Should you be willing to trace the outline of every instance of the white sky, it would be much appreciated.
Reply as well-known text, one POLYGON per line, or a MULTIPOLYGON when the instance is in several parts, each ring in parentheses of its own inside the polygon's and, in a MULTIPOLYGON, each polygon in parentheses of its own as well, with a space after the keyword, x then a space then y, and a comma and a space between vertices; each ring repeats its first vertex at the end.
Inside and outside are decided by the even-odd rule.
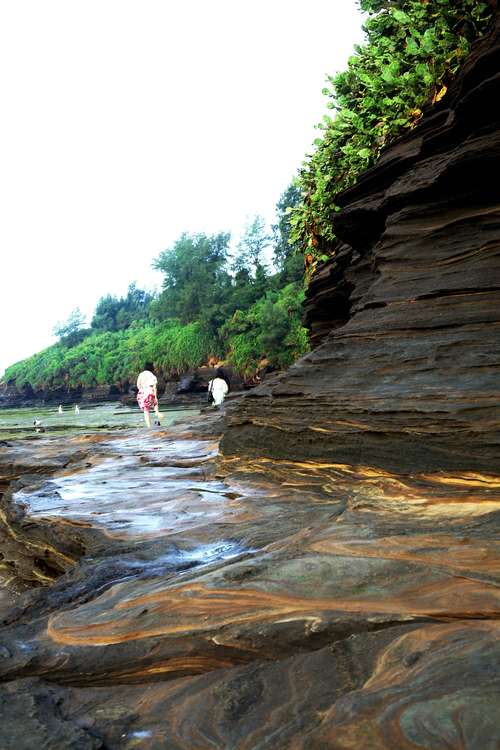
POLYGON ((78 306, 90 318, 99 298, 108 293, 123 295, 132 280, 149 289, 161 283, 161 275, 151 270, 151 262, 184 231, 231 231, 236 238, 248 217, 258 213, 272 220, 276 203, 318 135, 313 126, 328 112, 322 91, 326 75, 344 69, 354 43, 362 40, 361 17, 354 0, 78 0, 0 0, 0 54, 2 115, 0 121, 0 377, 5 367, 53 343, 52 328, 78 306))

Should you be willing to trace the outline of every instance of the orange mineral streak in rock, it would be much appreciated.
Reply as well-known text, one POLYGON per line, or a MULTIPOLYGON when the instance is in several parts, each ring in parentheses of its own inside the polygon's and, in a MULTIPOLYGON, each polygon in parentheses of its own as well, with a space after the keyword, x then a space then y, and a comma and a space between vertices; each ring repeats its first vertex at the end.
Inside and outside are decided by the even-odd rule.
MULTIPOLYGON (((500 502, 500 493, 490 491, 500 489, 500 476, 496 474, 484 474, 468 472, 461 474, 446 475, 442 473, 427 474, 403 475, 372 466, 314 461, 292 461, 269 459, 264 457, 244 460, 238 457, 231 456, 223 458, 223 465, 228 471, 245 473, 250 472, 283 477, 291 473, 299 475, 320 478, 332 477, 337 483, 343 479, 363 481, 363 486, 371 485, 379 487, 389 496, 403 490, 406 498, 429 500, 433 491, 442 492, 442 485, 452 486, 454 491, 461 488, 466 492, 472 488, 485 491, 484 499, 500 502)), ((470 495, 468 499, 478 499, 482 496, 476 493, 476 495, 470 495)), ((452 499, 457 500, 456 494, 452 499)))
POLYGON ((56 615, 48 621, 48 634, 54 641, 70 645, 106 645, 155 636, 201 633, 208 634, 223 627, 248 623, 269 622, 278 623, 285 620, 332 617, 333 613, 345 613, 368 614, 372 616, 394 614, 405 619, 416 617, 438 617, 443 618, 476 616, 497 616, 500 612, 500 590, 495 586, 462 578, 449 578, 404 591, 400 597, 387 597, 381 600, 379 596, 352 598, 306 598, 251 589, 215 589, 200 583, 191 583, 179 587, 166 589, 132 599, 117 602, 97 615, 97 621, 92 621, 92 612, 83 607, 56 615), (141 608, 144 616, 137 620, 141 608))
MULTIPOLYGON (((417 517, 443 519, 478 517, 500 510, 500 476, 468 472, 447 475, 443 473, 407 475, 398 475, 376 467, 311 461, 303 462, 280 461, 263 458, 243 461, 231 457, 224 460, 224 465, 234 478, 240 475, 251 475, 257 483, 259 475, 269 476, 285 490, 290 489, 296 493, 315 488, 322 493, 321 503, 331 496, 332 502, 348 496, 348 509, 379 515, 384 512, 406 516, 412 521, 417 517), (358 489, 354 498, 352 491, 354 480, 358 489)), ((287 500, 292 500, 296 497, 290 491, 287 500)), ((341 517, 338 523, 344 523, 341 517)))
POLYGON ((473 541, 444 534, 438 534, 430 536, 423 535, 384 537, 373 540, 354 539, 347 541, 340 541, 334 536, 313 542, 308 549, 322 553, 358 557, 370 557, 380 559, 403 560, 414 562, 425 566, 434 565, 451 570, 465 570, 471 572, 483 572, 491 575, 500 574, 500 543, 493 541, 473 541))
POLYGON ((483 622, 479 621, 455 622, 447 624, 428 625, 413 631, 393 641, 377 660, 373 673, 363 687, 365 688, 380 689, 415 678, 425 670, 423 659, 417 660, 411 668, 413 674, 409 675, 408 663, 404 664, 404 657, 410 654, 435 654, 437 649, 446 649, 450 641, 459 648, 462 655, 473 648, 474 644, 470 637, 471 630, 476 631, 477 636, 490 636, 492 641, 497 641, 500 634, 500 622, 491 620, 483 622))
POLYGON ((57 525, 73 527, 78 528, 91 528, 92 524, 89 522, 72 519, 65 518, 58 516, 51 517, 50 515, 46 517, 41 517, 40 519, 57 525))
POLYGON ((127 680, 132 679, 136 681, 140 678, 144 678, 145 681, 152 677, 161 676, 167 676, 173 673, 178 677, 183 672, 187 675, 203 674, 216 669, 230 668, 234 666, 234 659, 222 658, 224 657, 216 658, 212 656, 186 654, 178 657, 173 657, 163 662, 157 662, 152 666, 141 666, 136 669, 132 667, 121 672, 117 672, 115 677, 120 680, 127 680))
MULTIPOLYGON (((359 750, 364 747, 379 750, 416 750, 420 748, 451 747, 463 750, 473 746, 464 738, 468 733, 463 731, 471 720, 467 715, 468 704, 483 699, 483 708, 487 707, 488 685, 482 683, 479 696, 467 693, 468 687, 466 673, 462 684, 456 684, 450 696, 445 686, 433 693, 431 687, 435 681, 444 683, 450 676, 448 672, 457 659, 470 668, 476 654, 482 654, 485 661, 496 658, 495 647, 500 635, 500 623, 496 622, 467 622, 424 626, 396 639, 378 657, 372 674, 362 687, 327 711, 322 718, 322 726, 312 746, 340 750, 359 750), (414 744, 408 734, 407 727, 416 727, 415 721, 422 729, 429 742, 414 744), (432 716, 432 705, 441 710, 441 722, 435 723, 439 715, 432 716), (440 723, 444 728, 444 734, 440 735, 440 723), (449 743, 444 741, 445 736, 452 738, 449 743), (436 738, 444 739, 436 744, 436 738)), ((305 748, 299 741, 297 748, 305 748)), ((494 742, 487 747, 497 747, 494 742)))
POLYGON ((91 456, 86 456, 85 461, 83 464, 72 465, 60 472, 59 476, 63 477, 72 476, 76 476, 83 473, 84 475, 88 470, 90 468, 97 467, 105 462, 106 458, 105 456, 97 455, 91 456))
POLYGON ((84 444, 95 444, 105 442, 109 439, 109 435, 105 433, 94 433, 90 434, 78 435, 71 438, 71 442, 84 444))
POLYGON ((468 487, 477 487, 483 489, 500 489, 500 477, 497 475, 489 475, 469 472, 460 475, 444 476, 438 474, 430 475, 421 475, 421 478, 439 484, 444 484, 467 488, 468 487))

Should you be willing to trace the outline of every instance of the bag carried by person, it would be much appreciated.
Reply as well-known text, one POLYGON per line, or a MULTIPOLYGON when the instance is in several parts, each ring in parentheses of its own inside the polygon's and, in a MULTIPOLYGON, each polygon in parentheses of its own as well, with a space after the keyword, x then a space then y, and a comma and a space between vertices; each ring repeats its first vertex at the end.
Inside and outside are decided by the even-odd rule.
POLYGON ((207 396, 207 401, 210 405, 214 404, 214 399, 212 391, 213 384, 213 380, 209 382, 207 396))

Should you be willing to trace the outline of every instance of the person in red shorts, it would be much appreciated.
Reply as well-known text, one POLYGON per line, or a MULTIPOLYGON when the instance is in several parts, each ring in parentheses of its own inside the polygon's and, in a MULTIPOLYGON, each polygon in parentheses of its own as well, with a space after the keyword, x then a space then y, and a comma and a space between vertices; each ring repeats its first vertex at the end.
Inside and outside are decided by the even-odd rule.
POLYGON ((146 427, 151 428, 151 422, 150 411, 153 407, 156 417, 155 424, 160 426, 160 416, 158 407, 157 388, 157 377, 148 369, 144 369, 139 375, 137 379, 137 386, 138 390, 137 397, 138 406, 143 410, 146 427))

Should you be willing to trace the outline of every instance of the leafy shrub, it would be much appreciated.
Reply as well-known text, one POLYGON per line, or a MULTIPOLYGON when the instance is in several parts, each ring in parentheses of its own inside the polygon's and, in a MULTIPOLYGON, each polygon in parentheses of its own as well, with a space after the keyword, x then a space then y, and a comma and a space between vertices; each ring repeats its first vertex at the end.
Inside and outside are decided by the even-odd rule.
POLYGON ((301 308, 304 296, 303 284, 291 283, 278 292, 269 292, 246 311, 237 310, 221 331, 226 338, 229 348, 228 359, 244 376, 254 373, 262 359, 266 359, 273 368, 285 368, 308 350, 307 330, 303 328, 301 321, 301 308))
POLYGON ((428 100, 436 101, 445 96, 449 79, 455 74, 469 51, 471 42, 484 32, 492 15, 488 3, 472 0, 360 0, 360 8, 370 15, 364 27, 367 39, 366 44, 355 47, 355 53, 349 58, 347 71, 328 77, 328 86, 322 90, 329 100, 327 106, 336 113, 333 117, 326 115, 318 127, 323 133, 315 142, 316 150, 306 161, 301 169, 298 182, 303 199, 299 206, 291 209, 292 240, 317 257, 327 250, 335 239, 331 220, 338 209, 335 203, 336 194, 351 186, 362 172, 375 163, 383 147, 416 124, 422 115, 422 109, 428 100))
POLYGON ((166 373, 180 373, 200 365, 207 361, 210 355, 215 354, 218 348, 215 338, 205 331, 199 321, 184 325, 175 322, 171 322, 155 329, 155 353, 152 359, 166 373))

